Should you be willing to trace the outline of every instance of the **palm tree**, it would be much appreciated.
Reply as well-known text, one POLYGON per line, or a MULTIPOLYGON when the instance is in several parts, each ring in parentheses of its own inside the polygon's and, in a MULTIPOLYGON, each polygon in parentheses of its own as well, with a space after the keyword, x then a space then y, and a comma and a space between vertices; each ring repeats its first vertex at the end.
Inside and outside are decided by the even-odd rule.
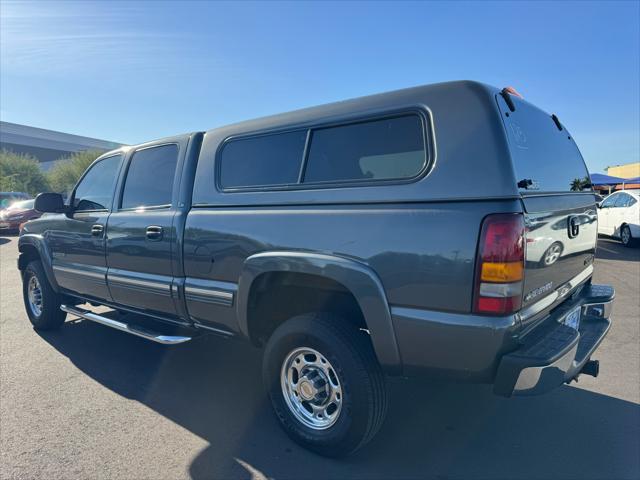
POLYGON ((571 191, 581 191, 586 183, 584 179, 576 178, 571 182, 571 191))

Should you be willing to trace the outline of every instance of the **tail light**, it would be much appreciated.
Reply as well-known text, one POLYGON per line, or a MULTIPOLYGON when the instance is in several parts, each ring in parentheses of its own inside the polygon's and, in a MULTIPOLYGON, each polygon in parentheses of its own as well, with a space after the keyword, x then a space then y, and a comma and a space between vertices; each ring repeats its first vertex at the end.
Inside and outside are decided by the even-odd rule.
POLYGON ((479 314, 498 315, 504 315, 512 313, 520 309, 522 296, 522 283, 524 275, 525 247, 524 222, 522 214, 496 214, 487 216, 483 222, 480 240, 475 283, 474 312, 479 314))

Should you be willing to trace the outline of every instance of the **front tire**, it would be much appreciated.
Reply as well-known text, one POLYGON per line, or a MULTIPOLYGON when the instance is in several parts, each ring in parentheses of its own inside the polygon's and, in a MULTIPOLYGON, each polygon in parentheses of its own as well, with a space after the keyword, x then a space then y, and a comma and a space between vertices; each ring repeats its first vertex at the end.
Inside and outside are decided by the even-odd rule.
POLYGON ((360 330, 343 318, 327 313, 311 313, 292 318, 278 327, 269 340, 264 353, 263 378, 275 412, 283 428, 292 439, 306 448, 325 456, 338 457, 347 455, 362 447, 377 433, 385 418, 388 401, 384 375, 373 350, 368 334, 360 330))
POLYGON ((61 296, 56 293, 49 283, 41 263, 37 260, 33 260, 26 267, 23 274, 23 298, 26 311, 30 321, 36 330, 53 330, 59 328, 64 322, 67 314, 60 309, 61 303, 61 296))

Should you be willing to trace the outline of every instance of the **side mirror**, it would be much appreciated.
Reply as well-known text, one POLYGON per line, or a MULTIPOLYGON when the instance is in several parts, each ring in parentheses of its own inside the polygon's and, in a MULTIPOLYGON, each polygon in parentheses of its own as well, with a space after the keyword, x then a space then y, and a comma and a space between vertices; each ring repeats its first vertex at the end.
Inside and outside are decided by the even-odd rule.
POLYGON ((34 209, 42 213, 62 213, 66 211, 66 207, 64 203, 63 196, 58 193, 41 193, 37 195, 34 204, 34 209))
POLYGON ((597 202, 597 208, 602 208, 602 202, 597 202))

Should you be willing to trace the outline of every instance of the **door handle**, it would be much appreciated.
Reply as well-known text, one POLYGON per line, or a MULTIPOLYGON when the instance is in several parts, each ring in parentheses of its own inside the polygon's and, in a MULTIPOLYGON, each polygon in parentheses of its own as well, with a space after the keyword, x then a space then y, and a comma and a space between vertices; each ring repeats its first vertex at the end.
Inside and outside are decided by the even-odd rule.
POLYGON ((146 229, 146 235, 147 239, 155 241, 161 240, 163 235, 163 228, 160 226, 155 226, 151 225, 153 226, 148 226, 146 229))
POLYGON ((94 224, 91 228, 91 235, 94 236, 102 236, 104 230, 104 226, 101 224, 94 224))

